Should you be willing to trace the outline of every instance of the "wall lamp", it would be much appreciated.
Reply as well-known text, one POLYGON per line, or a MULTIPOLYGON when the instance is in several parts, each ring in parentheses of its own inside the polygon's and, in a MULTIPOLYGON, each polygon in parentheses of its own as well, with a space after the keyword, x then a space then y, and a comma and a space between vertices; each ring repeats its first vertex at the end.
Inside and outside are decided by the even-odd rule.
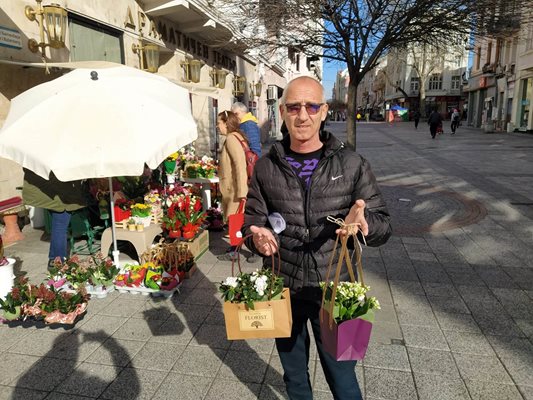
POLYGON ((38 21, 40 33, 40 43, 33 39, 28 40, 28 48, 34 53, 41 49, 41 53, 44 58, 46 46, 56 49, 65 47, 65 35, 67 20, 67 10, 56 4, 42 6, 42 0, 36 0, 38 6, 37 10, 30 6, 26 6, 24 11, 27 18, 31 21, 38 21), (45 43, 44 32, 44 24, 46 21, 46 30, 48 38, 48 43, 45 43))
POLYGON ((262 92, 262 82, 260 81, 256 82, 258 83, 253 82, 250 85, 250 90, 253 98, 254 97, 260 97, 262 92))
POLYGON ((183 81, 196 83, 200 82, 201 73, 201 69, 204 64, 203 62, 198 60, 192 59, 187 59, 181 62, 181 66, 183 67, 184 71, 184 76, 183 81))
POLYGON ((233 95, 236 96, 240 96, 244 94, 246 85, 246 78, 242 76, 235 76, 233 80, 233 95))
POLYGON ((142 45, 142 39, 139 39, 139 44, 132 44, 132 50, 136 55, 138 52, 140 59, 140 68, 145 71, 153 73, 157 72, 159 64, 159 46, 155 44, 150 44, 142 45))
POLYGON ((224 90, 226 82, 226 77, 228 73, 227 71, 220 69, 213 68, 210 73, 212 77, 213 82, 213 86, 224 90))

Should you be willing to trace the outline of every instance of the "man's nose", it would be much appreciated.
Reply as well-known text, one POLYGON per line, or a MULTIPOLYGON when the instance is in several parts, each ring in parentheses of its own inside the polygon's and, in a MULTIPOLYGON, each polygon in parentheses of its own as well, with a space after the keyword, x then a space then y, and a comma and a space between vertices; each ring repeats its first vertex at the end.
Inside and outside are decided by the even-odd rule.
POLYGON ((298 113, 298 117, 300 120, 304 120, 304 121, 308 119, 309 117, 309 115, 305 106, 302 105, 298 113))

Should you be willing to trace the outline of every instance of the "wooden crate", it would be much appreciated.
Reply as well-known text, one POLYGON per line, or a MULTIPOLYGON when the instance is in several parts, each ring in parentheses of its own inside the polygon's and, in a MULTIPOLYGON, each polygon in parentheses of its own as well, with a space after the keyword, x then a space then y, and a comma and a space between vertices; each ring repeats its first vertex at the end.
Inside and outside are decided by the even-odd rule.
POLYGON ((209 232, 205 229, 200 235, 193 240, 189 242, 180 242, 186 245, 193 255, 196 262, 209 248, 209 232))

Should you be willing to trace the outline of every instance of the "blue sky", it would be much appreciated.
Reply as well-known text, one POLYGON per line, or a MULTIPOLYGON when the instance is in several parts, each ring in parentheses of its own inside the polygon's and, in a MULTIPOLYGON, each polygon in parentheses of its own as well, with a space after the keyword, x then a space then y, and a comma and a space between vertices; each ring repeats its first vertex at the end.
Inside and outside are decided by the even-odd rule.
POLYGON ((336 62, 336 61, 327 62, 324 59, 323 68, 323 83, 325 90, 326 98, 327 100, 331 99, 332 95, 332 90, 335 82, 337 71, 341 70, 346 68, 345 63, 336 62))

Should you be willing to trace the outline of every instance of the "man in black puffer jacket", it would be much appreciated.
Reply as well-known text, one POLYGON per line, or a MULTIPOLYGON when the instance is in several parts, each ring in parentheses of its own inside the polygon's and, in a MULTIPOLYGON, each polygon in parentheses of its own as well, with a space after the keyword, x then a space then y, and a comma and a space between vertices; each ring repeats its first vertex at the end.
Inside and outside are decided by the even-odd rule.
MULTIPOLYGON (((319 313, 321 298, 319 283, 324 279, 339 227, 327 220, 327 215, 342 218, 348 223, 359 223, 368 246, 378 246, 386 242, 391 234, 390 217, 368 162, 358 154, 346 148, 343 143, 327 132, 320 133, 320 124, 327 117, 328 107, 325 102, 323 86, 311 77, 299 77, 289 83, 281 100, 280 112, 289 132, 282 141, 275 143, 267 154, 256 163, 246 205, 243 232, 254 235, 245 242, 251 250, 263 256, 269 256, 272 251, 268 241, 277 242, 282 262, 281 273, 291 292, 293 323, 291 338, 276 339, 276 345, 284 370, 284 379, 289 397, 293 399, 313 399, 308 367, 310 341, 306 321, 311 321, 322 366, 334 398, 350 400, 362 399, 355 375, 355 361, 335 361, 322 347, 320 336, 319 313), (286 224, 286 229, 276 234, 267 220, 273 213, 280 213, 286 224)), ((265 268, 271 265, 270 256, 264 259, 265 268)), ((340 279, 348 280, 347 274, 340 279)))

